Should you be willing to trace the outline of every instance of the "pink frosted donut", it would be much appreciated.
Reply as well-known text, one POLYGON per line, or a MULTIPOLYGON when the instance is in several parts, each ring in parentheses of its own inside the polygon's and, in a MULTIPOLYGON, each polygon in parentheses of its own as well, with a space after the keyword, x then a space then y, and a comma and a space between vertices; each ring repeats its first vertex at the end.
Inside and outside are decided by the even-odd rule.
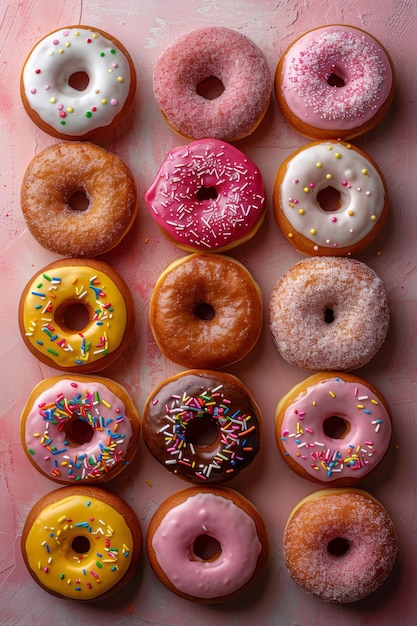
POLYGON ((360 368, 370 361, 384 343, 389 324, 390 314, 386 290, 381 280, 374 270, 359 261, 342 257, 310 257, 296 264, 283 275, 272 292, 269 305, 269 317, 272 334, 281 356, 290 363, 304 369, 347 371, 360 368))
POLYGON ((276 437, 279 449, 289 467, 304 478, 324 485, 341 486, 353 485, 366 476, 382 461, 389 446, 392 430, 389 406, 380 392, 368 382, 351 374, 342 373, 338 374, 318 373, 295 385, 279 402, 276 410, 275 421, 276 437))
POLYGON ((147 551, 150 563, 156 575, 167 588, 178 595, 187 599, 205 603, 224 602, 243 592, 260 574, 266 562, 268 547, 266 531, 261 515, 246 498, 234 490, 219 487, 200 489, 195 486, 174 494, 162 503, 150 522, 147 538, 147 551))
POLYGON ((260 123, 268 107, 272 88, 272 81, 267 61, 262 51, 246 36, 231 29, 223 27, 209 27, 195 30, 177 38, 168 46, 157 61, 154 69, 153 82, 155 98, 163 116, 170 127, 182 136, 193 139, 211 137, 228 141, 233 141, 251 134, 260 123), (210 80, 215 83, 214 88, 208 86, 210 80))
POLYGON ((201 139, 173 149, 168 153, 154 181, 145 196, 146 203, 155 221, 172 243, 192 253, 197 250, 222 252, 237 246, 249 239, 256 233, 263 221, 265 214, 265 196, 262 176, 257 166, 239 150, 231 145, 216 139, 201 139))
POLYGON ((284 532, 283 545, 285 562, 290 575, 303 590, 314 595, 322 600, 343 603, 351 603, 362 599, 377 589, 384 583, 392 569, 398 551, 395 529, 387 512, 381 504, 368 493, 355 489, 323 489, 312 493, 296 504, 288 519, 284 532))
POLYGON ((313 139, 350 139, 371 130, 379 123, 388 110, 394 95, 395 80, 392 62, 388 53, 374 37, 362 30, 351 26, 339 25, 330 25, 308 31, 289 46, 282 56, 278 64, 275 77, 275 89, 278 103, 284 116, 290 125, 301 134, 313 139))

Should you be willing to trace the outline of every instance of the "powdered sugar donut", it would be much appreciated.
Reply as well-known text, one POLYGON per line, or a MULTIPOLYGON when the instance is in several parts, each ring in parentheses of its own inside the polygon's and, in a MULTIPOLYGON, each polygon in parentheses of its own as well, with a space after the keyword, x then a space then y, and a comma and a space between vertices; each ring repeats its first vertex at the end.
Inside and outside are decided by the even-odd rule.
POLYGON ((342 256, 356 254, 370 244, 380 231, 385 221, 388 210, 388 193, 384 178, 376 164, 367 154, 350 144, 332 141, 311 143, 301 148, 288 157, 280 166, 275 180, 273 199, 275 218, 282 232, 296 249, 307 255, 332 255, 342 256))
POLYGON ((175 39, 166 49, 158 59, 154 68, 153 81, 155 98, 161 112, 170 127, 183 137, 194 139, 209 137, 231 141, 242 138, 252 133, 260 123, 268 107, 272 86, 272 81, 266 58, 261 50, 243 34, 224 27, 207 27, 192 31, 175 39), (210 79, 216 81, 221 95, 212 99, 210 93, 204 96, 204 82, 210 79))
POLYGON ((376 590, 385 582, 393 567, 398 551, 395 529, 386 509, 372 495, 357 489, 339 488, 318 490, 307 496, 297 503, 287 520, 283 539, 284 559, 290 575, 297 584, 304 590, 323 600, 344 603, 350 603, 360 600, 376 590))
POLYGON ((288 270, 277 283, 271 295, 269 306, 270 327, 279 352, 286 361, 301 368, 316 370, 333 370, 348 371, 362 367, 377 353, 385 340, 390 317, 387 293, 381 280, 372 268, 357 260, 340 257, 311 257, 301 261, 288 270))
POLYGON ((175 148, 168 153, 154 181, 144 197, 153 218, 171 242, 185 250, 192 252, 197 250, 223 252, 243 243, 254 235, 262 224, 265 214, 265 194, 262 176, 256 165, 238 149, 227 143, 212 138, 193 141, 185 146, 175 148))
POLYGON ((26 60, 21 75, 20 90, 23 104, 32 121, 48 134, 61 139, 92 139, 101 135, 121 122, 131 106, 136 91, 136 75, 133 62, 128 52, 118 40, 101 30, 87 26, 76 25, 62 28, 47 35, 33 47, 26 60))
POLYGON ((336 24, 322 27, 309 31, 292 43, 283 54, 278 64, 275 77, 275 89, 278 103, 285 118, 299 133, 313 139, 350 139, 371 130, 379 123, 388 110, 393 98, 395 83, 394 70, 389 54, 375 38, 363 30, 350 26, 336 24))

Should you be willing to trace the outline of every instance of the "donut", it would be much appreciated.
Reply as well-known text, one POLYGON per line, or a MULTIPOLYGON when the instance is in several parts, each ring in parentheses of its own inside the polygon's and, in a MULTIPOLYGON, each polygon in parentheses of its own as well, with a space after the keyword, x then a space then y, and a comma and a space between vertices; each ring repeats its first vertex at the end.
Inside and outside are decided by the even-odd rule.
POLYGON ((61 28, 45 36, 33 47, 25 61, 20 78, 20 92, 23 105, 31 120, 46 133, 60 139, 95 139, 112 130, 124 119, 132 104, 136 88, 136 74, 133 62, 125 47, 116 39, 104 31, 85 25, 77 25, 61 28))
POLYGON ((372 472, 385 456, 389 446, 392 432, 390 407, 382 394, 370 383, 354 375, 345 373, 318 373, 295 385, 278 403, 275 415, 275 431, 278 448, 289 467, 302 477, 320 484, 344 487, 354 485, 372 472))
POLYGON ((183 146, 172 149, 167 155, 145 197, 145 201, 152 216, 162 231, 173 244, 189 252, 202 251, 224 252, 245 242, 255 235, 264 220, 265 212, 265 194, 262 175, 256 165, 234 146, 218 140, 209 138, 195 141, 183 146))
POLYGON ((81 257, 93 257, 109 251, 117 245, 132 226, 137 213, 137 193, 135 181, 131 172, 121 159, 103 148, 87 142, 64 142, 47 148, 33 158, 26 169, 21 186, 21 206, 24 218, 31 233, 44 248, 64 256, 81 257))
POLYGON ((392 521, 384 507, 372 496, 367 492, 352 488, 328 488, 319 490, 308 495, 296 504, 288 519, 284 530, 283 541, 284 560, 289 573, 296 584, 305 591, 325 601, 348 603, 358 601, 372 593, 384 583, 392 569, 397 555, 396 533, 392 521))
POLYGON ((84 486, 67 486, 55 490, 43 496, 31 509, 24 524, 21 540, 22 555, 29 572, 37 584, 53 595, 87 602, 102 600, 116 593, 129 582, 136 570, 142 550, 142 535, 139 521, 133 509, 119 497, 98 487, 84 486))
POLYGON ((311 256, 349 256, 358 253, 367 247, 380 231, 385 221, 388 210, 388 192, 384 178, 378 167, 364 152, 350 144, 339 142, 327 141, 310 143, 296 151, 282 163, 278 170, 274 184, 273 199, 274 214, 278 225, 286 238, 301 253, 311 256))
POLYGON ((278 103, 285 120, 300 134, 312 139, 351 139, 372 130, 383 118, 391 105, 395 88, 395 77, 392 61, 388 53, 378 40, 364 30, 347 25, 335 24, 313 29, 296 39, 283 53, 277 65, 275 76, 275 90, 278 103))
POLYGON ((328 370, 347 371, 360 368, 369 362, 377 353, 384 343, 389 326, 390 312, 387 293, 382 281, 374 270, 361 261, 342 257, 309 257, 297 263, 284 274, 273 289, 269 305, 269 318, 271 332, 279 353, 289 363, 304 369, 324 371, 328 370))
POLYGON ((221 483, 233 478, 253 461, 260 448, 261 428, 262 419, 260 410, 250 392, 236 376, 227 373, 204 370, 187 370, 168 378, 158 385, 148 397, 143 412, 143 437, 148 449, 156 460, 167 469, 185 480, 201 484, 221 483))
POLYGON ((200 253, 196 252, 176 260, 168 265, 157 280, 151 296, 149 314, 151 329, 155 340, 162 354, 174 362, 187 368, 208 369, 220 369, 244 358, 254 347, 261 333, 263 306, 261 292, 248 270, 239 262, 227 256, 200 253))
POLYGON ((65 259, 52 263, 36 273, 29 281, 22 292, 19 305, 19 325, 22 338, 25 344, 35 357, 45 364, 57 369, 69 372, 85 373, 96 372, 110 366, 122 353, 128 345, 134 328, 135 318, 134 302, 128 286, 119 274, 108 264, 93 260, 65 259))
POLYGON ((43 475, 60 484, 108 482, 123 471, 132 460, 137 450, 140 431, 140 422, 136 408, 126 389, 114 381, 107 378, 76 376, 56 376, 44 380, 37 385, 30 394, 21 415, 21 437, 23 449, 32 465, 43 475))
POLYGON ((212 26, 197 29, 176 38, 163 52, 155 64, 153 75, 153 86, 155 99, 163 117, 171 129, 181 136, 190 139, 200 139, 208 137, 228 141, 235 141, 251 134, 261 122, 269 105, 272 89, 272 80, 266 57, 256 44, 243 34, 229 28, 212 26))
POLYGON ((260 513, 251 502, 234 490, 223 487, 208 487, 202 490, 197 487, 190 487, 172 495, 161 504, 151 519, 147 535, 146 546, 150 564, 158 579, 172 592, 186 599, 207 604, 227 601, 241 594, 258 578, 266 563, 268 551, 268 541, 265 526, 260 513))

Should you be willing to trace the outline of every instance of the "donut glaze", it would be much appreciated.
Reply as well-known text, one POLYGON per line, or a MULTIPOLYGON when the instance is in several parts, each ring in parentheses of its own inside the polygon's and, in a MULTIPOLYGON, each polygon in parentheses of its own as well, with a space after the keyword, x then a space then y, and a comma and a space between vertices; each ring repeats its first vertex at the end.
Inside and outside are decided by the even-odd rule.
POLYGON ((241 33, 225 27, 208 27, 194 30, 175 39, 165 50, 156 62, 153 77, 153 83, 155 99, 163 116, 172 129, 182 136, 191 139, 210 137, 227 141, 234 141, 252 133, 260 123, 268 107, 272 88, 271 76, 265 55, 251 40, 241 33), (222 84, 224 90, 217 98, 209 99, 199 94, 199 86, 206 80, 214 77, 222 84))
POLYGON ((202 139, 174 149, 168 153, 154 181, 144 197, 153 218, 171 242, 185 250, 193 252, 197 250, 220 252, 230 249, 246 241, 256 233, 263 221, 265 214, 265 194, 262 176, 257 166, 239 150, 227 143, 214 139, 202 139))
POLYGON ((387 292, 381 280, 374 270, 358 260, 339 257, 310 257, 296 264, 283 275, 272 292, 269 305, 269 315, 271 332, 279 352, 286 361, 301 368, 324 371, 328 370, 347 371, 360 368, 372 359, 384 343, 388 329, 390 316, 387 292))
POLYGON ((313 139, 351 139, 373 129, 387 112, 393 98, 395 83, 393 66, 389 54, 373 36, 358 28, 335 24, 321 27, 307 32, 290 45, 282 56, 278 64, 275 77, 275 89, 278 103, 285 118, 298 132, 313 139))
POLYGON ((283 541, 284 557, 290 576, 304 590, 323 600, 342 603, 355 602, 369 595, 384 583, 392 569, 398 550, 394 526, 388 514, 382 505, 368 493, 355 489, 322 489, 309 495, 298 503, 290 514, 285 528, 283 541))
POLYGON ((376 164, 363 152, 350 144, 338 142, 327 141, 312 143, 299 149, 284 161, 278 171, 275 182, 273 199, 275 218, 284 235, 299 251, 308 255, 332 255, 343 256, 355 254, 364 249, 376 236, 384 224, 388 209, 388 193, 384 178, 376 164), (321 194, 329 193, 329 189, 335 194, 334 203, 322 198, 321 194))
POLYGON ((47 494, 38 501, 28 514, 23 530, 21 543, 22 553, 29 572, 35 581, 49 593, 62 597, 83 601, 102 600, 115 593, 130 580, 136 569, 140 557, 142 537, 140 525, 136 515, 129 505, 118 497, 106 491, 86 486, 78 487, 62 487, 47 494))
POLYGON ((93 139, 114 127, 122 121, 131 105, 136 90, 136 75, 134 66, 129 54, 122 44, 109 34, 89 26, 77 26, 62 28, 47 35, 34 46, 25 62, 21 75, 20 87, 23 104, 32 121, 49 134, 60 139, 93 139), (71 78, 79 74, 86 75, 87 86, 81 85, 73 86, 71 78))
POLYGON ((135 454, 139 440, 140 425, 138 413, 125 389, 113 381, 106 378, 92 378, 83 376, 63 377, 59 376, 47 379, 38 384, 30 395, 21 416, 21 434, 23 448, 29 460, 40 473, 61 484, 101 482, 107 482, 123 471, 135 454))
POLYGON ((222 488, 200 490, 196 488, 189 488, 175 494, 163 503, 152 518, 147 537, 147 550, 151 565, 158 577, 171 591, 185 598, 206 603, 227 601, 244 591, 258 576, 264 567, 267 553, 267 540, 265 528, 260 514, 250 502, 233 490, 222 488), (219 553, 211 559, 205 559, 195 552, 196 538, 208 536, 216 540, 220 545, 219 553))
POLYGON ((275 419, 276 437, 279 449, 284 459, 293 470, 305 478, 323 484, 346 486, 354 484, 369 474, 380 463, 388 449, 391 438, 392 430, 389 406, 383 397, 371 384, 356 376, 344 374, 315 374, 291 389, 278 404, 275 419))
POLYGON ((171 360, 187 368, 219 369, 243 359, 254 347, 261 333, 263 304, 260 289, 246 268, 236 260, 223 255, 213 254, 194 253, 170 263, 158 279, 151 296, 150 309, 150 324, 156 342, 162 353, 171 360))
POLYGON ((238 472, 250 464, 260 449, 261 425, 261 416, 259 408, 248 390, 236 377, 229 374, 204 370, 188 370, 164 381, 150 394, 143 411, 143 438, 150 452, 165 468, 186 480, 202 484, 220 483, 234 478, 238 472), (212 438, 206 444, 193 441, 192 431, 200 433, 210 427, 215 431, 212 438))
POLYGON ((108 264, 92 260, 66 259, 51 264, 36 273, 29 281, 23 291, 19 307, 19 324, 22 337, 27 347, 39 360, 52 367, 71 372, 87 373, 102 370, 116 360, 127 346, 133 331, 135 320, 135 313, 133 299, 128 286, 119 274, 108 264), (78 318, 74 324, 72 318, 75 311, 77 315, 83 310, 81 329, 78 318))
POLYGON ((134 222, 137 212, 137 192, 134 177, 123 161, 117 156, 98 146, 85 142, 66 142, 50 146, 34 157, 26 169, 21 185, 21 204, 23 215, 30 231, 40 244, 47 249, 65 256, 78 257, 93 257, 113 249, 123 238, 134 222), (72 196, 78 192, 84 195, 88 205, 83 211, 72 207, 72 196))

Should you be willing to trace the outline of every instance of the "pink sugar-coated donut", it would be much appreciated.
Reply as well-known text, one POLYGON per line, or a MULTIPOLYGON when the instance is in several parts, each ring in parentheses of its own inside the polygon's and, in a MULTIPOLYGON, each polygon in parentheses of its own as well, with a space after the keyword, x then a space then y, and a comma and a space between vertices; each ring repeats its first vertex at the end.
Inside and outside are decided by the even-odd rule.
POLYGON ((166 49, 158 59, 154 68, 153 81, 155 99, 163 116, 170 127, 182 136, 191 139, 211 137, 228 141, 235 141, 252 133, 260 123, 268 107, 272 88, 271 76, 265 55, 251 40, 241 33, 225 27, 208 27, 192 31, 175 39, 166 49), (214 78, 222 84, 224 91, 217 97, 210 99, 199 94, 199 87, 208 79, 214 78))
POLYGON ((318 373, 295 385, 278 403, 275 416, 275 431, 278 447, 284 459, 290 468, 302 477, 326 486, 352 486, 373 471, 383 459, 389 447, 392 431, 390 412, 389 406, 380 392, 370 383, 351 373, 318 373))
POLYGON ((275 73, 275 90, 279 106, 288 123, 301 134, 312 139, 351 139, 367 132, 376 126, 386 114, 392 102, 395 86, 394 68, 389 54, 375 38, 363 30, 350 26, 336 24, 318 28, 307 32, 290 45, 281 57, 275 73))
POLYGON ((296 264, 283 275, 272 292, 269 305, 269 315, 271 331, 279 352, 286 361, 301 368, 322 371, 326 370, 347 371, 359 368, 369 362, 382 346, 388 330, 390 315, 387 293, 381 280, 372 268, 355 259, 340 257, 310 257, 296 264))
POLYGON ((145 197, 146 203, 154 220, 172 243, 183 249, 191 252, 200 251, 224 252, 245 242, 257 232, 263 221, 265 214, 265 194, 262 176, 256 165, 244 154, 232 145, 216 139, 207 138, 189 143, 188 145, 175 148, 168 153, 145 197))
POLYGON ((358 601, 372 593, 384 583, 393 568, 398 550, 395 529, 386 509, 371 495, 358 489, 339 488, 319 490, 310 494, 297 503, 289 516, 284 532, 283 542, 284 558, 290 576, 303 590, 325 601, 348 603, 358 601))

